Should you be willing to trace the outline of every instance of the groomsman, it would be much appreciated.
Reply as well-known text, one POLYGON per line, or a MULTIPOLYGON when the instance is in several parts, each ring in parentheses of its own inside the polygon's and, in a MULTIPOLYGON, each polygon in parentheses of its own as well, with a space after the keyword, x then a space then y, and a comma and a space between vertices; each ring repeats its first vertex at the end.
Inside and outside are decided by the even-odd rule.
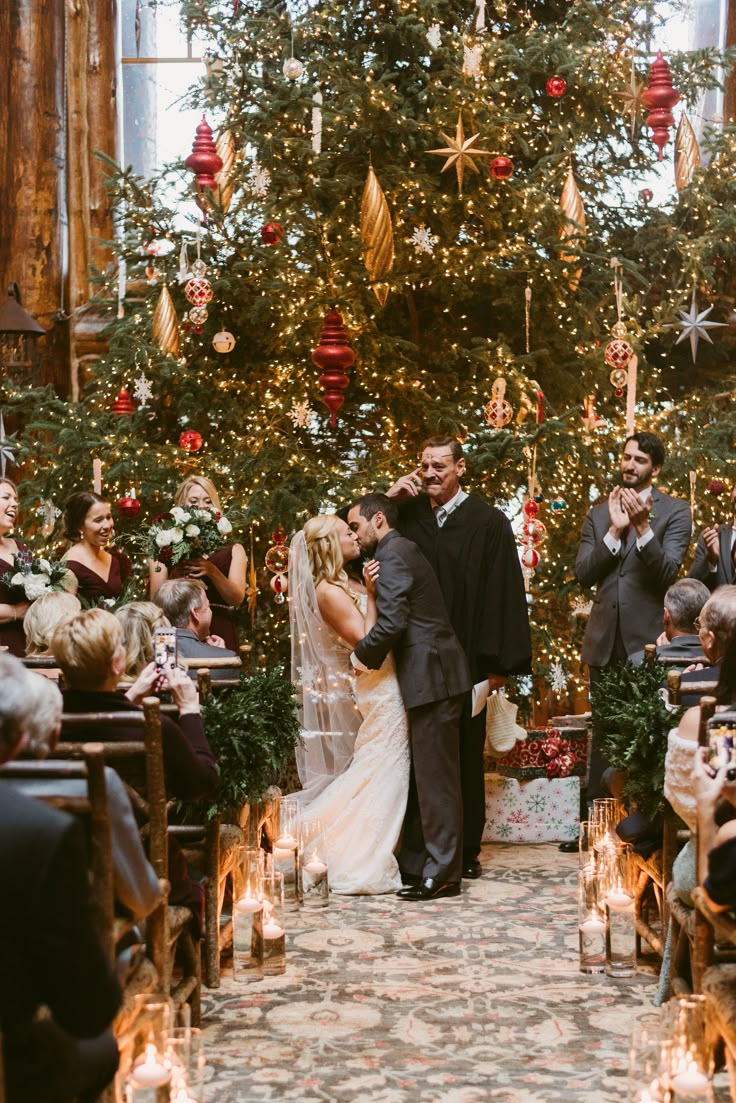
POLYGON ((697 579, 704 583, 711 592, 720 586, 733 584, 736 580, 735 547, 736 549, 736 485, 731 494, 731 504, 732 520, 726 523, 705 528, 699 537, 693 562, 687 576, 697 579))
MULTIPOLYGON (((460 483, 466 472, 462 445, 453 437, 433 437, 424 443, 418 469, 398 479, 386 494, 400 503, 398 531, 417 544, 432 566, 439 581, 451 623, 468 660, 474 685, 487 680, 490 692, 503 686, 508 676, 531 672, 531 643, 526 598, 518 552, 509 520, 502 512, 479 497, 466 492, 460 483)), ((463 878, 478 878, 482 871, 478 858, 485 821, 485 788, 484 779, 485 709, 476 717, 471 716, 471 693, 465 695, 460 725, 460 761, 463 807, 463 878)))

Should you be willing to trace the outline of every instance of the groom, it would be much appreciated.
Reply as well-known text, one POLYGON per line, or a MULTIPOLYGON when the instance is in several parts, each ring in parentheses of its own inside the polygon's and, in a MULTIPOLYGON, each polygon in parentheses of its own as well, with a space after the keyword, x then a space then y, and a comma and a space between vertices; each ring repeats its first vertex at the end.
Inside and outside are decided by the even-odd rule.
POLYGON ((381 566, 376 586, 377 622, 364 638, 358 642, 351 658, 357 668, 377 669, 391 651, 395 659, 399 684, 408 715, 412 763, 407 808, 398 860, 405 885, 397 895, 406 900, 426 900, 459 895, 462 863, 462 803, 459 767, 459 726, 464 696, 472 683, 467 660, 450 624, 435 573, 416 545, 399 534, 394 527, 398 517, 398 506, 384 494, 364 495, 348 512, 348 525, 356 533, 363 553, 374 556, 381 566))

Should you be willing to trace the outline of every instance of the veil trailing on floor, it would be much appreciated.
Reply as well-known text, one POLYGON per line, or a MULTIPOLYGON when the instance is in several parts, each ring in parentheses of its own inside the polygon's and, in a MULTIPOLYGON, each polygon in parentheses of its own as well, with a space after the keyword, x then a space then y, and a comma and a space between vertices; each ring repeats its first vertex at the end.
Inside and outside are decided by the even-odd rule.
POLYGON ((297 796, 304 802, 310 802, 337 776, 349 766, 361 718, 354 700, 352 674, 347 647, 323 621, 319 609, 304 534, 299 531, 291 541, 289 555, 290 620, 291 634, 291 676, 297 690, 298 711, 303 745, 296 750, 297 771, 304 790, 297 796))

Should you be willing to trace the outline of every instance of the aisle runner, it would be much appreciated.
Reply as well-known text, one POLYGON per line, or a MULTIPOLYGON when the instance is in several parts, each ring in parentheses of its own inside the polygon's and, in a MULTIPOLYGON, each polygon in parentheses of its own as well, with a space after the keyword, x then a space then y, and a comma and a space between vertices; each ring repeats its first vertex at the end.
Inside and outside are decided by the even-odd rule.
POLYGON ((464 884, 463 896, 427 904, 403 904, 394 897, 337 898, 316 918, 302 912, 292 924, 286 975, 239 987, 226 973, 222 988, 204 997, 209 1102, 244 1103, 261 1100, 385 1103, 477 1103, 493 1099, 503 1103, 612 1102, 624 1098, 628 1038, 634 1018, 651 1010, 654 980, 645 976, 628 982, 584 977, 577 970, 575 883, 577 859, 551 845, 483 847, 484 878, 464 884))

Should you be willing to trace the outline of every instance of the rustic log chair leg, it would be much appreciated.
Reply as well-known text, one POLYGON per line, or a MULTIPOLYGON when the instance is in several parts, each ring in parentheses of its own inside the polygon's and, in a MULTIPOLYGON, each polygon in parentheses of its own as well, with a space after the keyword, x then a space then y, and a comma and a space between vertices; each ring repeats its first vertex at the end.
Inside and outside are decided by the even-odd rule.
POLYGON ((168 881, 159 878, 159 884, 163 899, 149 916, 146 921, 146 931, 147 953, 156 970, 158 978, 158 988, 163 993, 168 993, 170 988, 171 974, 169 943, 168 900, 170 886, 168 881))
POLYGON ((705 918, 696 907, 694 919, 695 923, 692 952, 692 974, 693 992, 697 994, 702 993, 702 985, 704 970, 710 965, 713 956, 714 940, 713 929, 705 918))
POLYGON ((205 890, 204 978, 204 982, 208 988, 216 988, 220 986, 219 889, 220 847, 220 817, 216 816, 208 822, 205 843, 205 868, 207 879, 205 890))
POLYGON ((172 993, 172 998, 178 1008, 185 1002, 189 1003, 191 1011, 191 1026, 199 1026, 201 1019, 201 949, 199 941, 194 939, 190 929, 185 929, 179 937, 177 944, 183 975, 172 993))

